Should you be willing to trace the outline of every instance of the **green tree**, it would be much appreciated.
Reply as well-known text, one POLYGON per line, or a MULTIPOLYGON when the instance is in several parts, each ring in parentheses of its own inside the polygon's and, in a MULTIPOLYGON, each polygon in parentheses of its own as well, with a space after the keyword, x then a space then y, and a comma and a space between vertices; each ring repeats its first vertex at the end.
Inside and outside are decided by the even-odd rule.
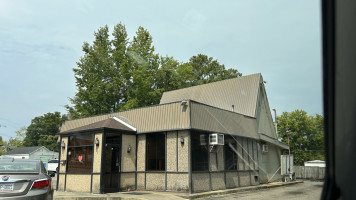
POLYGON ((196 56, 192 56, 189 61, 189 63, 192 67, 194 77, 192 81, 191 85, 198 85, 213 82, 237 77, 242 75, 235 69, 230 69, 226 70, 224 65, 221 65, 218 61, 213 59, 212 57, 208 57, 207 55, 199 54, 196 56))
POLYGON ((113 35, 115 40, 111 41, 109 38, 109 31, 108 26, 103 27, 94 33, 95 37, 93 45, 91 45, 85 41, 82 48, 84 55, 77 63, 78 67, 73 69, 75 75, 78 91, 74 98, 69 98, 74 107, 66 106, 72 118, 112 112, 120 110, 120 104, 125 101, 125 93, 123 87, 124 83, 120 78, 122 75, 122 71, 128 70, 126 66, 129 62, 126 55, 127 35, 125 28, 120 24, 115 26, 113 35))
POLYGON ((5 147, 6 143, 7 142, 3 141, 2 137, 0 135, 0 155, 3 155, 5 151, 5 147))
POLYGON ((155 51, 152 37, 148 31, 142 27, 139 27, 131 42, 128 40, 125 26, 120 23, 115 26, 110 40, 108 26, 103 27, 94 33, 95 37, 93 44, 84 41, 83 48, 84 54, 77 63, 77 68, 73 69, 76 78, 77 92, 74 97, 69 99, 73 106, 66 105, 70 118, 77 118, 119 111, 156 104, 158 104, 163 92, 186 87, 202 84, 225 79, 241 76, 236 69, 230 69, 226 70, 224 65, 222 65, 212 58, 201 54, 192 57, 188 63, 181 63, 177 61, 172 57, 163 57, 158 55, 155 51))
POLYGON ((26 126, 22 127, 18 130, 16 132, 15 130, 16 136, 15 138, 11 137, 10 138, 8 141, 2 141, 2 137, 1 140, 0 144, 2 147, 2 151, 0 155, 6 152, 14 149, 18 147, 23 147, 24 145, 24 140, 26 132, 26 126))
POLYGON ((31 120, 31 124, 27 127, 26 131, 26 135, 24 139, 24 145, 27 146, 44 146, 49 149, 54 151, 58 151, 58 147, 57 140, 58 135, 57 135, 60 131, 60 127, 62 123, 66 120, 67 120, 67 116, 63 114, 62 116, 60 112, 56 112, 52 113, 48 113, 41 116, 35 117, 35 118, 31 120))
POLYGON ((289 143, 291 152, 294 156, 294 163, 297 165, 304 165, 304 161, 317 160, 324 160, 324 137, 323 117, 317 113, 315 116, 308 115, 304 110, 296 110, 292 112, 283 112, 283 114, 277 118, 278 122, 278 127, 279 137, 281 138, 282 142, 289 143))
POLYGON ((128 48, 128 52, 131 59, 130 73, 128 75, 129 79, 128 82, 127 95, 128 97, 127 102, 123 109, 124 110, 132 108, 155 104, 159 103, 160 97, 162 96, 163 90, 157 86, 156 76, 159 66, 159 55, 154 52, 155 49, 152 43, 152 37, 147 30, 142 27, 139 27, 133 40, 128 48))

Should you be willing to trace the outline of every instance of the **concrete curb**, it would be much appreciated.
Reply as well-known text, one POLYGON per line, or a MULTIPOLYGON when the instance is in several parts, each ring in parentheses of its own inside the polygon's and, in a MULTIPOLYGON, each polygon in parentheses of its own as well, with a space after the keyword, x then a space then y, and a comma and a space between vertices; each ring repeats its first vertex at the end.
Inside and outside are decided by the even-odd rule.
MULTIPOLYGON (((261 185, 236 188, 230 189, 213 191, 198 193, 191 194, 170 192, 161 192, 143 191, 146 195, 144 196, 125 193, 127 192, 121 193, 95 194, 85 193, 58 192, 56 191, 53 198, 55 200, 93 200, 91 199, 100 200, 141 200, 160 199, 164 200, 171 199, 194 199, 207 197, 217 195, 222 195, 241 192, 259 190, 272 188, 284 186, 292 185, 305 182, 303 181, 297 181, 293 182, 275 182, 261 185)), ((140 193, 140 191, 133 191, 133 193, 140 193)))
POLYGON ((228 194, 241 192, 258 190, 265 189, 273 188, 278 187, 292 185, 300 183, 302 183, 305 181, 296 181, 292 182, 279 182, 271 183, 255 186, 250 186, 238 188, 222 190, 205 192, 201 193, 185 195, 176 195, 186 199, 194 199, 207 197, 217 195, 223 195, 228 194))

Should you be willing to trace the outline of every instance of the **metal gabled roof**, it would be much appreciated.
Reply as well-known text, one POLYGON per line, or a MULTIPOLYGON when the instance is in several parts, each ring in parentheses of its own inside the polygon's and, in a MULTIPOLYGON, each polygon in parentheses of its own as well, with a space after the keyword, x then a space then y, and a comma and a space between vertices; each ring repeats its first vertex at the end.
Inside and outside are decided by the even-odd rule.
POLYGON ((231 111, 232 109, 232 105, 234 105, 234 112, 240 113, 251 117, 255 117, 258 93, 259 91, 259 85, 262 79, 261 73, 254 74, 240 77, 216 82, 191 87, 167 92, 163 93, 160 104, 162 104, 190 99, 199 102, 219 108, 231 111))
POLYGON ((64 134, 68 133, 77 132, 83 131, 92 130, 103 128, 115 129, 118 130, 134 132, 136 131, 136 128, 127 123, 120 119, 116 117, 110 117, 110 118, 93 123, 86 125, 82 126, 62 132, 59 134, 64 134))
POLYGON ((60 134, 66 132, 70 132, 79 127, 88 126, 92 124, 100 121, 105 120, 111 117, 116 117, 124 121, 137 129, 136 131, 138 134, 143 133, 150 132, 154 132, 166 130, 173 130, 184 129, 189 128, 189 107, 187 112, 182 110, 181 102, 172 103, 163 105, 157 105, 139 108, 113 113, 95 116, 72 120, 68 120, 63 123, 60 130, 60 134))
POLYGON ((34 146, 30 147, 18 147, 10 151, 5 153, 5 155, 23 154, 31 154, 31 153, 36 151, 41 148, 46 148, 43 146, 34 146))

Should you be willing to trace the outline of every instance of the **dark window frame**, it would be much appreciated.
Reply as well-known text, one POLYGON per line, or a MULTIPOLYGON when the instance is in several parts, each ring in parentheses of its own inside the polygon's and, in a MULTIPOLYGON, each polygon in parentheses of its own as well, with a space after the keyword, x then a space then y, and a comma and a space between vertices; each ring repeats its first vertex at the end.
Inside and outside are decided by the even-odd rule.
POLYGON ((92 173, 93 167, 94 151, 94 134, 88 134, 90 135, 85 134, 87 135, 77 135, 69 136, 68 139, 67 161, 67 172, 72 173, 88 173, 88 174, 92 173), (79 159, 83 159, 80 162, 79 159), (71 152, 70 154, 69 156, 69 152, 71 152), (85 138, 84 140, 82 139, 85 138))
POLYGON ((205 171, 209 171, 209 134, 208 132, 198 131, 191 131, 191 157, 192 155, 191 162, 191 168, 193 172, 205 171), (204 142, 204 138, 205 136, 205 140, 204 142))
POLYGON ((166 132, 158 132, 156 133, 152 133, 146 134, 146 171, 165 171, 166 169, 166 132))
POLYGON ((225 171, 237 171, 238 169, 238 156, 229 146, 227 140, 228 142, 231 138, 233 140, 232 144, 235 148, 237 151, 237 143, 236 138, 230 135, 225 135, 224 154, 224 167, 225 171), (231 165, 228 165, 229 164, 231 165))

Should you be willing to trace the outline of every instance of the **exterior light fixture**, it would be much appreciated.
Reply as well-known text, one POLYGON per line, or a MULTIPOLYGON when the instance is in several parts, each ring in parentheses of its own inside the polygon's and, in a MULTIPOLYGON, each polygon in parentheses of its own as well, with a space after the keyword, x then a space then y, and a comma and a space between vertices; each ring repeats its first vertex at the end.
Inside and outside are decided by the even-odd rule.
POLYGON ((99 146, 99 139, 97 137, 95 140, 95 145, 98 146, 99 146))
POLYGON ((184 137, 182 136, 181 135, 180 140, 181 144, 184 144, 184 137))
POLYGON ((66 142, 62 141, 61 146, 64 150, 65 147, 65 143, 66 142))
POLYGON ((70 156, 71 155, 71 151, 68 151, 68 155, 70 156))
POLYGON ((131 145, 129 145, 127 149, 127 153, 130 153, 131 151, 131 145))
POLYGON ((187 100, 182 100, 181 103, 182 106, 186 106, 187 104, 187 100))

